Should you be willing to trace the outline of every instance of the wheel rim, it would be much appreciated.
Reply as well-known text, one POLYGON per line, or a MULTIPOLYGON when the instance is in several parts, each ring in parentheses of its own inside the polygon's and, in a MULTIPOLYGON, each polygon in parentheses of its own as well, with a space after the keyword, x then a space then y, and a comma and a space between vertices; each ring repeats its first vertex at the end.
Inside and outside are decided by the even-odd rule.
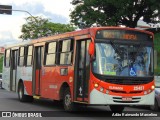
POLYGON ((22 98, 22 93, 23 95, 22 88, 20 88, 19 91, 19 96, 21 100, 22 98))
POLYGON ((67 108, 70 106, 71 102, 71 98, 69 94, 68 93, 65 97, 65 104, 67 108))

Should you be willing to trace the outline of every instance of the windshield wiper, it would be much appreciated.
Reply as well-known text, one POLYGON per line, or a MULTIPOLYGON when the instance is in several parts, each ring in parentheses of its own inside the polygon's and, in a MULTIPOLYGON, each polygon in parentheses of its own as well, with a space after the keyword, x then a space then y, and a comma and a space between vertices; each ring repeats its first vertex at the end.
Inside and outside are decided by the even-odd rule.
POLYGON ((114 40, 110 40, 110 43, 113 48, 118 55, 119 55, 121 60, 125 59, 124 58, 124 56, 126 53, 122 51, 121 50, 118 46, 116 46, 114 42, 112 41, 114 40))

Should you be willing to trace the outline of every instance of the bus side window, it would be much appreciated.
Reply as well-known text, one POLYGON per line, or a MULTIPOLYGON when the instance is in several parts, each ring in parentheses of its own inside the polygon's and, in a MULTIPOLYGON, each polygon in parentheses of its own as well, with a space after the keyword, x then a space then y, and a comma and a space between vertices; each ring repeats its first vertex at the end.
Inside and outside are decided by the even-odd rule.
POLYGON ((56 55, 56 48, 57 42, 50 42, 52 43, 47 43, 45 47, 45 59, 44 62, 45 60, 44 64, 47 65, 55 65, 56 55))
POLYGON ((9 67, 10 65, 10 49, 6 50, 5 51, 5 62, 4 63, 5 67, 9 67))
POLYGON ((66 40, 60 41, 59 46, 59 53, 60 61, 60 65, 70 65, 72 63, 73 49, 73 40, 69 39, 70 40, 66 40))
POLYGON ((19 50, 18 63, 19 66, 23 66, 24 64, 24 47, 20 47, 19 50))
POLYGON ((26 58, 27 62, 26 60, 26 66, 28 66, 32 65, 32 60, 33 50, 33 46, 28 46, 26 49, 26 54, 27 60, 26 58))

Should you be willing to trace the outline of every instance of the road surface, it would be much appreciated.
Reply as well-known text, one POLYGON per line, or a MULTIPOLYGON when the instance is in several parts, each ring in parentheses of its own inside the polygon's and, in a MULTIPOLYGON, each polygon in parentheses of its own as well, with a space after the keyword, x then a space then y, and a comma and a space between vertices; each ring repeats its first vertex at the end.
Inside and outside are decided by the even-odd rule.
POLYGON ((6 112, 11 112, 12 116, 12 118, 5 117, 0 117, 0 120, 9 120, 7 119, 16 120, 21 120, 22 118, 19 118, 23 116, 23 119, 24 120, 36 120, 34 119, 41 120, 66 120, 95 120, 100 119, 104 120, 109 119, 109 120, 113 119, 122 120, 129 120, 127 119, 134 120, 143 120, 141 119, 150 120, 158 120, 160 119, 160 115, 159 117, 153 117, 155 114, 146 107, 126 107, 125 110, 124 115, 129 116, 130 117, 122 117, 122 114, 116 113, 118 114, 112 114, 115 117, 107 117, 108 115, 112 115, 111 114, 110 110, 108 106, 85 106, 81 107, 81 111, 79 112, 70 113, 66 112, 63 111, 63 107, 61 103, 56 103, 50 100, 34 100, 34 102, 32 103, 25 103, 19 102, 18 97, 18 96, 16 93, 7 91, 3 89, 0 89, 0 108, 1 114, 0 116, 2 116, 2 111, 4 116, 6 115, 6 112), (153 113, 152 117, 146 117, 148 116, 142 117, 138 117, 135 115, 140 115, 140 113, 143 114, 153 113), (31 118, 34 116, 39 117, 37 118, 31 118), (53 116, 51 117, 43 117, 45 116, 53 116), (132 114, 135 117, 131 117, 132 114), (30 118, 27 117, 31 116, 30 117, 30 118), (42 115, 42 119, 41 117, 42 115))

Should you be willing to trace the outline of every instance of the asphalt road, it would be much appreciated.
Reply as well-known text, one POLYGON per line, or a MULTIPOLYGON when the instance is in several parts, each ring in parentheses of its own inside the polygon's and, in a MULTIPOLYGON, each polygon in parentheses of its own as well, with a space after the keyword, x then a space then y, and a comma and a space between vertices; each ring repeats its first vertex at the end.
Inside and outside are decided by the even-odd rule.
MULTIPOLYGON (((62 120, 60 119, 65 120, 86 120, 109 119, 128 120, 128 119, 135 120, 140 120, 144 119, 151 120, 149 119, 155 120, 159 120, 160 118, 160 110, 158 114, 151 111, 146 107, 129 107, 129 106, 125 108, 125 113, 123 114, 130 117, 122 117, 122 114, 115 114, 111 113, 109 107, 107 106, 84 106, 80 108, 81 110, 82 111, 71 113, 65 112, 63 111, 63 107, 61 103, 54 102, 50 100, 34 100, 34 102, 32 103, 25 103, 19 102, 17 94, 13 92, 9 92, 3 89, 0 89, 0 113, 1 115, 0 116, 2 116, 2 112, 11 112, 12 116, 12 118, 7 118, 9 117, 3 118, 5 117, 0 117, 0 120, 9 120, 7 119, 16 120, 22 120, 20 119, 26 120, 30 120, 34 119, 41 120, 62 120), (138 117, 135 115, 140 115, 140 113, 148 114, 151 113, 159 115, 159 117, 153 117, 155 115, 152 115, 152 117, 144 116, 142 117, 138 117), (33 117, 28 118, 28 116, 34 116, 34 115, 38 117, 39 118, 31 118, 33 117), (109 115, 114 115, 111 117, 106 117, 109 115), (45 116, 53 116, 51 117, 43 117, 45 116), (131 117, 131 115, 134 115, 134 117, 131 117), (22 115, 23 117, 24 118, 20 118, 22 115), (19 117, 15 117, 17 116, 21 116, 19 117), (43 116, 42 117, 42 118, 39 117, 43 116)), ((7 113, 3 113, 3 116, 7 115, 5 114, 7 113)))

